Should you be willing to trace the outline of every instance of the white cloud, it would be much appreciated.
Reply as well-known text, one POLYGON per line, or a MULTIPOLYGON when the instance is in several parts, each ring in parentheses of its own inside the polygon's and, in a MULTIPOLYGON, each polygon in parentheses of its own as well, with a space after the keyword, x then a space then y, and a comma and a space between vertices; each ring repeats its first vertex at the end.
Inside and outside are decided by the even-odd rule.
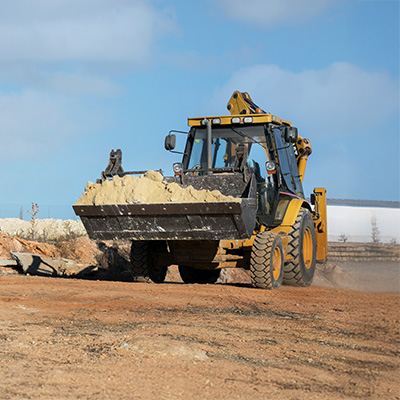
POLYGON ((343 0, 259 0, 217 0, 222 11, 227 17, 231 19, 254 24, 266 29, 274 27, 278 25, 290 23, 301 24, 321 13, 333 6, 340 4, 343 0))
POLYGON ((0 82, 20 87, 25 95, 30 87, 31 93, 47 93, 51 92, 77 96, 87 95, 101 97, 108 97, 118 95, 124 90, 109 77, 110 71, 114 74, 123 71, 129 71, 134 67, 143 67, 151 60, 157 40, 175 29, 174 15, 169 11, 153 5, 154 1, 134 0, 18 0, 10 1, 0 0, 0 82))
POLYGON ((2 114, 0 121, 0 138, 3 160, 29 159, 33 160, 40 157, 44 159, 63 150, 66 146, 75 142, 77 137, 93 130, 104 124, 107 118, 104 113, 91 108, 68 97, 40 91, 26 90, 16 93, 0 94, 0 107, 2 114))
POLYGON ((107 109, 101 105, 101 98, 117 96, 123 93, 123 88, 110 77, 110 65, 113 73, 147 65, 151 57, 158 39, 176 29, 174 15, 151 0, 12 0, 0 0, 0 85, 0 136, 3 158, 8 160, 37 158, 45 154, 56 154, 86 135, 100 131, 111 122, 107 120, 115 110, 109 104, 107 109), (99 101, 91 102, 84 96, 95 96, 99 101))
POLYGON ((319 135, 332 135, 340 136, 359 134, 366 128, 371 132, 371 128, 387 118, 398 115, 399 103, 399 82, 384 71, 370 72, 348 63, 337 62, 322 70, 308 70, 297 73, 281 69, 275 65, 258 65, 242 69, 236 72, 225 86, 217 91, 215 97, 215 104, 220 104, 227 101, 234 90, 244 91, 248 92, 256 103, 265 110, 281 117, 292 121, 296 125, 302 125, 308 129, 315 125, 319 135))
POLYGON ((86 62, 129 63, 139 64, 148 58, 151 52, 151 48, 157 38, 174 28, 174 22, 171 15, 152 6, 150 2, 139 0, 21 0, 6 1, 0 0, 1 11, 0 16, 0 63, 25 62, 69 62, 82 61, 86 62))
POLYGON ((75 74, 69 74, 60 72, 56 72, 43 83, 51 89, 63 93, 77 96, 86 95, 90 95, 104 97, 112 97, 120 94, 124 91, 121 87, 110 80, 104 77, 81 73, 75 74))

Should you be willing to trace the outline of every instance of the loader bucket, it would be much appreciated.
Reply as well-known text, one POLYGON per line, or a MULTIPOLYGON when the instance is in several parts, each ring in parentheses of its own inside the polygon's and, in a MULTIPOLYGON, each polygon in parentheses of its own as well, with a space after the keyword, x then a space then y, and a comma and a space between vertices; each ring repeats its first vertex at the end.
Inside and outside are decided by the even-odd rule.
POLYGON ((127 239, 134 240, 221 240, 244 239, 250 238, 255 227, 257 203, 255 198, 242 198, 241 201, 206 203, 172 203, 101 205, 97 206, 89 205, 73 205, 74 212, 81 218, 90 238, 97 240, 127 239))

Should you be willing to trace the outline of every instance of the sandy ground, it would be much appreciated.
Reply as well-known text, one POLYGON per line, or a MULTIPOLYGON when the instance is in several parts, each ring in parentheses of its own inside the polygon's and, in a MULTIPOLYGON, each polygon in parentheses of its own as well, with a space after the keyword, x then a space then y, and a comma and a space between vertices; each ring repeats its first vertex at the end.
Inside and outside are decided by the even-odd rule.
POLYGON ((372 293, 314 286, 307 288, 283 287, 276 291, 254 289, 244 284, 189 285, 173 282, 158 285, 126 282, 89 281, 3 274, 0 278, 0 391, 2 399, 303 399, 400 399, 399 323, 400 297, 398 293, 372 293))
POLYGON ((28 252, 55 257, 68 257, 83 263, 98 263, 98 272, 87 280, 39 277, 19 275, 14 269, 0 267, 0 399, 261 399, 400 399, 400 363, 399 330, 400 326, 399 263, 329 263, 318 266, 313 286, 308 288, 283 287, 275 292, 250 288, 248 275, 241 270, 223 271, 220 283, 213 285, 186 285, 181 282, 176 267, 169 268, 166 284, 131 283, 125 269, 130 247, 114 243, 99 246, 85 237, 51 244, 32 242, 0 233, 0 258, 10 258, 13 251, 28 252))

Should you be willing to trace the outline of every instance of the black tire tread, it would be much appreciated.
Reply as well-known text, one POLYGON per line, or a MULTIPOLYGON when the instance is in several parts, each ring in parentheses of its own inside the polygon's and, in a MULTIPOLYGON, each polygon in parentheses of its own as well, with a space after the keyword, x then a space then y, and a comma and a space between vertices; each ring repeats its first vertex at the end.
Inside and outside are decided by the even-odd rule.
POLYGON ((264 232, 257 234, 253 244, 250 261, 250 267, 252 286, 259 288, 268 289, 272 289, 273 285, 269 268, 266 268, 270 261, 269 260, 271 256, 271 252, 276 234, 269 232, 264 232))
POLYGON ((300 239, 299 239, 301 223, 305 215, 309 214, 311 217, 310 211, 304 208, 301 208, 294 224, 289 234, 289 240, 288 245, 286 251, 287 255, 291 256, 292 260, 287 261, 284 265, 283 282, 284 284, 294 286, 309 286, 304 282, 300 266, 300 239))
POLYGON ((130 259, 132 267, 132 277, 135 282, 151 282, 149 274, 148 264, 149 250, 149 243, 146 241, 133 241, 132 244, 130 256, 130 259))

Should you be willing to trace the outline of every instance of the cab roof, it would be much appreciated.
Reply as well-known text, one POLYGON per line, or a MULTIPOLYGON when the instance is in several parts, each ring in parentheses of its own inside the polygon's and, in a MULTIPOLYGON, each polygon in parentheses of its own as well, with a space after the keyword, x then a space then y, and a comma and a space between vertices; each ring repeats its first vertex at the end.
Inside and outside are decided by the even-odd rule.
POLYGON ((202 122, 205 118, 211 121, 212 125, 246 125, 257 124, 274 123, 280 125, 286 125, 291 126, 291 122, 280 118, 276 116, 269 113, 264 113, 260 114, 240 114, 234 115, 216 116, 200 117, 188 118, 188 126, 203 126, 202 122))

